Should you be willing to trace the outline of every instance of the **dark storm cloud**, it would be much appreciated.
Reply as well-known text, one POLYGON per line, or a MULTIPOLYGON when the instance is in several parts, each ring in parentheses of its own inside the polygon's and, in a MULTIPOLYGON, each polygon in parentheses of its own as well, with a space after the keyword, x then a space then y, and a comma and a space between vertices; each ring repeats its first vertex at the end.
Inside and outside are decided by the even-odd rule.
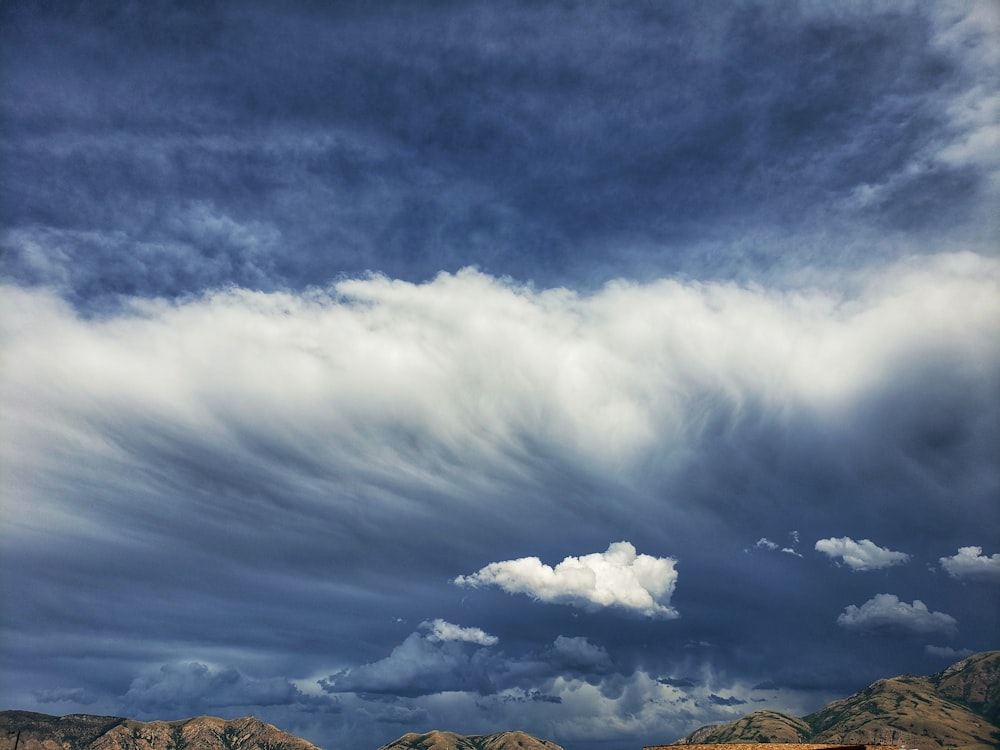
POLYGON ((4 13, 4 163, 18 179, 3 181, 5 273, 21 282, 51 284, 84 308, 130 294, 176 296, 229 283, 261 289, 296 287, 370 269, 417 281, 467 264, 544 283, 590 283, 622 274, 652 276, 675 270, 717 276, 759 276, 793 250, 800 260, 817 223, 842 233, 839 253, 810 253, 810 263, 827 264, 890 229, 918 247, 920 234, 973 224, 995 184, 980 142, 990 123, 965 115, 964 97, 996 96, 979 74, 988 46, 981 28, 943 11, 886 6, 872 15, 789 6, 722 4, 692 14, 678 7, 529 5, 513 11, 487 4, 289 6, 85 5, 56 10, 15 2, 4 13), (752 238, 778 226, 773 239, 752 238))
POLYGON ((803 714, 889 674, 935 672, 946 659, 995 646, 1000 477, 997 225, 991 209, 999 195, 996 7, 986 3, 821 8, 815 5, 485 4, 86 4, 70 8, 16 1, 0 9, 2 274, 2 545, 4 706, 56 712, 257 715, 326 746, 373 747, 430 724, 468 734, 520 727, 575 748, 671 741, 699 725, 738 718, 750 704, 803 714))

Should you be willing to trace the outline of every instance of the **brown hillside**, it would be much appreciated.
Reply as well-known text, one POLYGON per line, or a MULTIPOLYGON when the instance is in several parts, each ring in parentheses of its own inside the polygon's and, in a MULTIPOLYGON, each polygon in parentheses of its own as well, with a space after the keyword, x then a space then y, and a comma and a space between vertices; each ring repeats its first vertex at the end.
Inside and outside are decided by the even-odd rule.
POLYGON ((878 681, 850 697, 833 702, 817 712, 798 719, 769 711, 758 712, 726 725, 702 727, 674 744, 789 742, 900 746, 922 750, 938 750, 944 748, 980 749, 1000 747, 1000 727, 996 724, 1000 705, 1000 650, 975 655, 929 677, 902 676, 878 681))
POLYGON ((811 733, 811 729, 803 720, 780 713, 766 710, 750 714, 730 724, 703 727, 677 742, 678 745, 732 743, 752 741, 760 743, 801 743, 807 741, 811 733))
POLYGON ((474 735, 466 736, 436 730, 423 734, 409 733, 386 745, 378 750, 563 750, 560 746, 548 741, 539 739, 520 731, 503 732, 489 735, 474 735))
POLYGON ((976 655, 955 664, 930 678, 939 695, 965 705, 1000 727, 1000 650, 976 655))
POLYGON ((142 722, 115 717, 76 715, 57 717, 21 711, 0 712, 0 750, 12 750, 16 740, 18 750, 319 750, 311 744, 253 717, 228 720, 212 717, 199 717, 182 721, 166 722, 162 721, 142 722))
POLYGON ((849 698, 832 703, 823 709, 804 718, 814 729, 813 739, 817 741, 834 741, 876 744, 881 743, 924 749, 970 747, 995 747, 991 733, 997 732, 997 728, 981 716, 937 694, 929 678, 905 676, 879 681, 849 698))

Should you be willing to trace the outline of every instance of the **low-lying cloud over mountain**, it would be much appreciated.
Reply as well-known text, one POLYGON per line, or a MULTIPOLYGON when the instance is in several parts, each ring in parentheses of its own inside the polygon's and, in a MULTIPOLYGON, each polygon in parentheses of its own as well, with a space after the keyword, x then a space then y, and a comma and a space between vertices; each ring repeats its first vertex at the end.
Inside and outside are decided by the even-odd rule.
POLYGON ((1000 537, 1000 260, 997 255, 999 15, 993 2, 835 6, 745 2, 498 5, 490 2, 126 4, 97 1, 69 8, 21 1, 0 5, 0 113, 3 117, 0 252, 0 629, 0 706, 56 713, 134 714, 139 718, 256 714, 322 746, 378 746, 417 725, 477 734, 517 726, 579 750, 658 740, 762 706, 801 715, 884 674, 931 673, 952 655, 997 647, 1000 537))

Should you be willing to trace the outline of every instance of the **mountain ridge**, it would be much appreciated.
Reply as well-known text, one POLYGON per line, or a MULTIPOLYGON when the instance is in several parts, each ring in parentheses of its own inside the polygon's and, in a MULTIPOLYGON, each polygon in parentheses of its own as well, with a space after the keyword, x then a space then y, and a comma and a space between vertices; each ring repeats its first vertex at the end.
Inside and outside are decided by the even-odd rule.
POLYGON ((310 743, 251 716, 228 720, 210 716, 200 716, 182 720, 142 722, 122 717, 73 714, 58 716, 18 710, 0 712, 0 750, 32 750, 320 750, 310 743))
POLYGON ((848 697, 834 701, 817 711, 802 717, 796 717, 773 711, 755 712, 728 724, 701 727, 673 744, 687 745, 744 742, 836 743, 849 744, 888 744, 923 750, 937 750, 941 748, 1000 748, 1000 650, 973 655, 927 677, 907 675, 881 679, 848 697))

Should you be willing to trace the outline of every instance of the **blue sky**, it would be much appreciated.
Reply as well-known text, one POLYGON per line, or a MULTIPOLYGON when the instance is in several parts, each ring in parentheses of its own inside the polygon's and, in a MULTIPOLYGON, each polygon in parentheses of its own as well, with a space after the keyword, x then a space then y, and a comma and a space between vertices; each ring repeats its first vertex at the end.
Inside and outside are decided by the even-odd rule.
POLYGON ((577 750, 669 743, 694 728, 764 708, 803 714, 893 673, 929 673, 1000 643, 1000 258, 996 255, 1000 173, 1000 12, 996 3, 450 3, 37 3, 14 0, 0 8, 2 429, 0 433, 2 708, 169 719, 254 714, 325 747, 377 747, 408 731, 523 729, 577 750))

